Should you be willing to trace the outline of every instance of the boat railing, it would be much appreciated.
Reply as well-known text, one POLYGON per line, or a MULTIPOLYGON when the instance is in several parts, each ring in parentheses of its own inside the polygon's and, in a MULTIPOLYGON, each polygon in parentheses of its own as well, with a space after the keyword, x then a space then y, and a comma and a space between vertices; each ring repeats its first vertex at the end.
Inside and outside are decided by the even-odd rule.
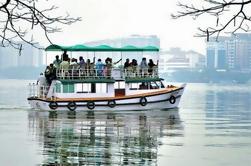
POLYGON ((29 83, 28 88, 29 92, 28 97, 41 98, 46 98, 49 88, 49 86, 38 85, 38 84, 33 83, 29 83))
POLYGON ((149 68, 132 67, 127 67, 129 68, 124 69, 124 77, 127 78, 138 78, 153 77, 158 77, 158 69, 157 67, 149 68))
POLYGON ((158 77, 158 68, 145 68, 133 67, 129 67, 125 69, 123 68, 101 69, 70 69, 64 70, 66 69, 58 69, 56 73, 57 78, 62 79, 84 79, 93 78, 97 79, 104 78, 108 79, 112 78, 115 79, 134 78, 153 77, 158 77))
POLYGON ((122 77, 120 70, 110 70, 94 69, 67 69, 69 70, 62 69, 58 69, 56 73, 57 78, 62 79, 79 79, 96 78, 113 78, 116 74, 116 77, 122 77), (116 73, 114 73, 114 71, 118 72, 116 73))

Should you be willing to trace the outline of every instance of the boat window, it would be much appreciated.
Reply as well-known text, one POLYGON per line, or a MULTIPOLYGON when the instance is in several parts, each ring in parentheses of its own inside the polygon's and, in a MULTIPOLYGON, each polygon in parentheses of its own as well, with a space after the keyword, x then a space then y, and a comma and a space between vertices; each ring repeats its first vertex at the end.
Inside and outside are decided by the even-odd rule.
POLYGON ((61 93, 61 84, 60 83, 56 83, 55 88, 56 93, 61 93))
POLYGON ((117 81, 116 83, 115 81, 114 88, 117 89, 125 89, 125 82, 123 81, 117 81))
POLYGON ((139 89, 139 84, 137 83, 131 83, 130 85, 129 83, 130 90, 135 90, 139 89))
POLYGON ((79 83, 77 84, 76 85, 76 89, 77 93, 91 93, 91 84, 89 83, 79 83))
POLYGON ((151 82, 150 85, 150 89, 159 89, 159 87, 157 83, 155 82, 151 82))
POLYGON ((63 84, 63 93, 74 93, 74 84, 63 84))
POLYGON ((107 93, 107 84, 105 83, 97 83, 96 86, 96 93, 107 93))
POLYGON ((163 88, 165 88, 164 83, 163 85, 162 81, 158 81, 156 82, 158 86, 158 87, 163 88))

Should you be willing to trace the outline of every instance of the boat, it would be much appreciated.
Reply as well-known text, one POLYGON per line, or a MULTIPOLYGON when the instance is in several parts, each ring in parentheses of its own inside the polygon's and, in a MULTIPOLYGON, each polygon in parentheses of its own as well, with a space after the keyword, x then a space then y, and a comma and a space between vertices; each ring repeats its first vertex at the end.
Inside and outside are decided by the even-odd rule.
MULTIPOLYGON (((184 91, 186 84, 179 85, 164 85, 164 79, 160 78, 158 72, 158 65, 151 68, 140 68, 139 66, 124 68, 122 64, 118 67, 106 68, 106 71, 102 70, 100 75, 101 70, 96 68, 88 69, 64 69, 60 68, 56 69, 56 77, 51 81, 50 85, 44 86, 33 83, 29 83, 29 92, 28 101, 32 109, 44 110, 67 111, 87 111, 91 110, 95 111, 118 110, 140 110, 163 109, 168 109, 177 108, 184 91)), ((94 46, 78 45, 70 46, 50 45, 45 50, 47 59, 47 52, 53 51, 62 52, 70 52, 71 54, 77 52, 93 52, 94 56, 98 52, 105 52, 120 53, 121 58, 129 58, 131 52, 141 52, 143 57, 145 52, 156 53, 156 57, 154 60, 158 59, 159 48, 153 46, 139 47, 133 46, 117 47, 113 47, 106 45, 94 46)), ((131 59, 135 57, 132 55, 131 59)))

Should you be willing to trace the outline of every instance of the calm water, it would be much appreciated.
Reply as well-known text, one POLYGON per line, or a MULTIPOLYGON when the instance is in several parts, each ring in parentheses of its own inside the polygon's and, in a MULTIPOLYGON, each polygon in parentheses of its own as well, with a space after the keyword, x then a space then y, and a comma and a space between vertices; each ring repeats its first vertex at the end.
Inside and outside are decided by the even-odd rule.
POLYGON ((251 85, 220 85, 198 84, 189 84, 182 99, 179 110, 155 110, 140 112, 141 111, 121 112, 101 112, 71 113, 67 112, 58 114, 54 112, 36 112, 29 109, 26 100, 26 86, 29 81, 9 80, 0 80, 0 165, 7 166, 57 165, 142 165, 174 165, 172 166, 194 165, 213 166, 217 165, 250 166, 251 160, 251 85))

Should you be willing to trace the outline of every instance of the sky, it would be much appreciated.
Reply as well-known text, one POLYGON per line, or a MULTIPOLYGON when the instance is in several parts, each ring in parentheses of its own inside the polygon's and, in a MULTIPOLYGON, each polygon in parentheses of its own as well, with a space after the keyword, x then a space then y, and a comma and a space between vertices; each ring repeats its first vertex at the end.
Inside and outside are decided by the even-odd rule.
MULTIPOLYGON (((72 0, 54 0, 49 3, 54 3, 60 9, 53 14, 61 14, 67 12, 72 16, 78 16, 82 17, 82 21, 66 27, 63 27, 63 32, 58 33, 51 35, 51 38, 54 43, 66 45, 77 44, 97 40, 124 37, 134 34, 145 35, 157 35, 160 39, 161 49, 166 50, 172 47, 180 47, 185 50, 194 50, 205 54, 205 39, 203 38, 194 37, 197 31, 199 25, 203 24, 203 21, 196 21, 189 17, 176 20, 171 18, 171 13, 174 13, 178 10, 176 5, 178 0, 74 0, 74 4, 72 0)), ((42 44, 47 45, 48 41, 42 40, 42 44)))

